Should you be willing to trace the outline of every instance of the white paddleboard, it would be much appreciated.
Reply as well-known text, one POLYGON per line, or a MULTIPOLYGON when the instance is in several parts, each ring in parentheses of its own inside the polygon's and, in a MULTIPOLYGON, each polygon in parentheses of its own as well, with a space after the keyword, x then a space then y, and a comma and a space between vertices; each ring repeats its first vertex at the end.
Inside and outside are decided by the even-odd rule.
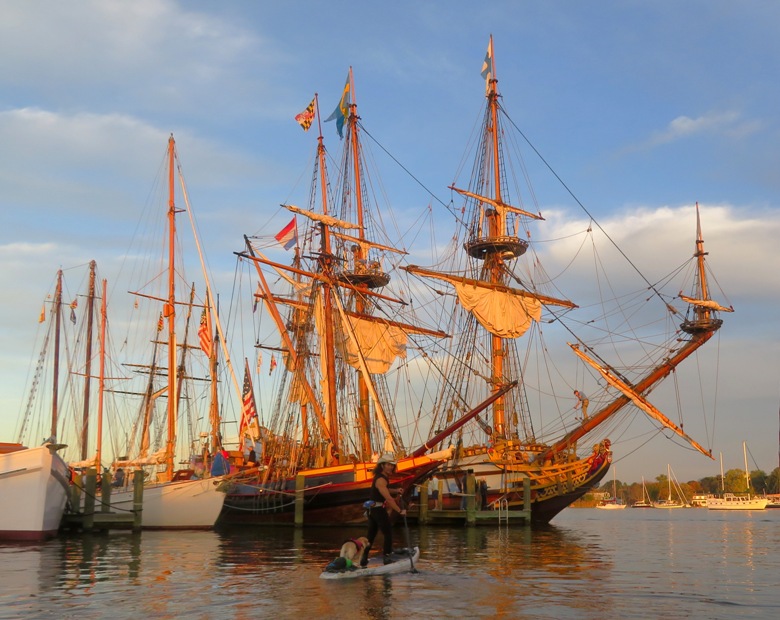
POLYGON ((351 570, 346 570, 334 572, 328 571, 324 571, 320 574, 320 578, 325 579, 346 579, 376 575, 382 575, 409 572, 412 570, 412 563, 413 561, 415 569, 420 555, 419 547, 414 547, 411 562, 408 555, 393 554, 395 561, 390 564, 384 564, 382 555, 377 555, 369 559, 368 565, 364 568, 355 568, 351 570))

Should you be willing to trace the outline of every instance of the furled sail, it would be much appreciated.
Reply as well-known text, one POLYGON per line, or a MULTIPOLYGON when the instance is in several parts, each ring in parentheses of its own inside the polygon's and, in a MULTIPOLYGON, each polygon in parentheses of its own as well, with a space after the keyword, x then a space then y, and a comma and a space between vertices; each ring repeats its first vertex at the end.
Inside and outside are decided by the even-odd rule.
POLYGON ((285 208, 294 213, 302 215, 310 219, 324 224, 331 227, 337 227, 345 229, 360 229, 359 225, 339 219, 335 217, 306 210, 293 205, 281 205, 285 208))
POLYGON ((475 317, 484 328, 494 335, 504 338, 516 338, 523 335, 531 326, 532 320, 539 321, 541 317, 541 303, 538 299, 531 297, 522 297, 497 290, 493 290, 461 282, 452 281, 461 305, 475 317))
POLYGON ((733 307, 724 307, 714 300, 706 299, 697 299, 685 296, 686 295, 678 294, 681 300, 692 305, 716 311, 725 312, 734 312, 733 307))

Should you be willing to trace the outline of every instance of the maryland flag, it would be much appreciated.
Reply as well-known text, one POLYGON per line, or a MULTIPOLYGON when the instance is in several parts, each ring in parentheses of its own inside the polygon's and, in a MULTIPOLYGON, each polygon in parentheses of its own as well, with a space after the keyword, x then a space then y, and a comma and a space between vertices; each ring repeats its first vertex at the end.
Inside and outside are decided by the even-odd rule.
POLYGON ((164 326, 163 314, 161 311, 160 313, 157 325, 157 331, 160 332, 162 331, 164 326))
POLYGON ((304 131, 308 131, 308 130, 312 124, 315 117, 315 113, 316 93, 314 97, 311 102, 304 111, 300 113, 295 116, 295 120, 300 124, 304 131))
POLYGON ((41 311, 38 322, 41 323, 45 321, 46 308, 44 304, 41 311))

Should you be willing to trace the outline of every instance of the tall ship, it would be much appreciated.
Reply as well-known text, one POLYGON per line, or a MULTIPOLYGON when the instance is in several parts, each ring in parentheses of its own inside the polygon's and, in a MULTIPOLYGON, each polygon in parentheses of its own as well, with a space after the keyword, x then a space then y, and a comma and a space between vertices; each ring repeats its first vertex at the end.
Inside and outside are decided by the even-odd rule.
MULTIPOLYGON (((303 524, 333 525, 365 522, 362 504, 368 498, 378 455, 391 452, 398 461, 392 483, 408 500, 416 486, 453 455, 448 445, 432 451, 427 446, 438 444, 499 396, 488 394, 435 437, 419 433, 416 446, 401 432, 398 414, 410 388, 397 378, 408 369, 407 350, 411 337, 423 342, 445 339, 448 335, 436 326, 417 324, 409 313, 410 299, 393 287, 390 267, 405 254, 387 231, 389 213, 379 213, 372 202, 375 186, 367 178, 366 153, 361 142, 363 127, 357 108, 353 75, 351 68, 339 103, 332 116, 344 146, 333 183, 328 176, 328 155, 322 133, 317 96, 298 120, 307 130, 316 118, 319 132, 308 201, 305 205, 282 204, 292 221, 269 243, 284 243, 295 254, 289 264, 268 259, 264 237, 245 238, 246 246, 240 254, 257 286, 252 303, 263 306, 256 314, 274 326, 258 343, 258 367, 263 359, 274 384, 270 418, 260 424, 249 382, 241 434, 256 454, 257 466, 240 474, 238 486, 227 496, 220 523, 293 523, 297 496, 303 524)), ((412 397, 410 407, 422 407, 412 397)))
MULTIPOLYGON (((710 299, 699 214, 689 294, 666 293, 639 273, 640 289, 631 293, 614 291, 610 277, 600 271, 615 267, 627 257, 621 250, 608 260, 594 252, 590 259, 593 280, 574 279, 573 286, 586 301, 570 299, 559 291, 560 283, 540 262, 547 248, 534 240, 545 221, 529 182, 529 162, 512 158, 525 138, 509 116, 499 90, 492 36, 481 74, 485 80, 485 106, 467 182, 452 185, 452 213, 457 228, 447 257, 431 267, 408 265, 405 270, 431 289, 431 294, 442 299, 442 328, 454 335, 441 359, 444 369, 433 428, 442 427, 460 415, 470 401, 480 401, 516 380, 519 387, 495 399, 486 415, 463 427, 455 438, 455 455, 436 474, 443 492, 438 505, 456 509, 462 502, 466 472, 487 483, 487 507, 523 508, 524 486, 530 482, 531 521, 544 524, 604 479, 612 459, 612 445, 608 433, 640 411, 710 458, 712 454, 649 401, 648 394, 713 336, 722 324, 719 313, 732 310, 710 299), (655 332, 659 325, 664 325, 663 340, 655 332)), ((576 251, 581 254, 595 247, 595 236, 602 228, 591 219, 576 251)), ((561 262, 561 273, 574 267, 561 262)))

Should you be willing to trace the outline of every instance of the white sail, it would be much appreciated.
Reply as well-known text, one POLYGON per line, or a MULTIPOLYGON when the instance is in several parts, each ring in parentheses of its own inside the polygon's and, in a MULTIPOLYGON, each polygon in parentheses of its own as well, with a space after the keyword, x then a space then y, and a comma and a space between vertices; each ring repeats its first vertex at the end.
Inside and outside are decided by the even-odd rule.
POLYGON ((406 358, 407 333, 397 327, 358 318, 344 316, 345 320, 349 320, 358 345, 351 339, 345 339, 345 357, 350 366, 360 369, 360 360, 358 354, 357 347, 362 353, 369 371, 373 374, 385 374, 390 368, 394 360, 398 357, 406 358))
POLYGON ((475 286, 461 282, 453 281, 459 300, 464 309, 472 313, 482 326, 494 335, 504 338, 516 338, 523 335, 531 326, 533 320, 539 321, 541 317, 541 304, 539 300, 531 297, 523 297, 503 292, 475 286))

